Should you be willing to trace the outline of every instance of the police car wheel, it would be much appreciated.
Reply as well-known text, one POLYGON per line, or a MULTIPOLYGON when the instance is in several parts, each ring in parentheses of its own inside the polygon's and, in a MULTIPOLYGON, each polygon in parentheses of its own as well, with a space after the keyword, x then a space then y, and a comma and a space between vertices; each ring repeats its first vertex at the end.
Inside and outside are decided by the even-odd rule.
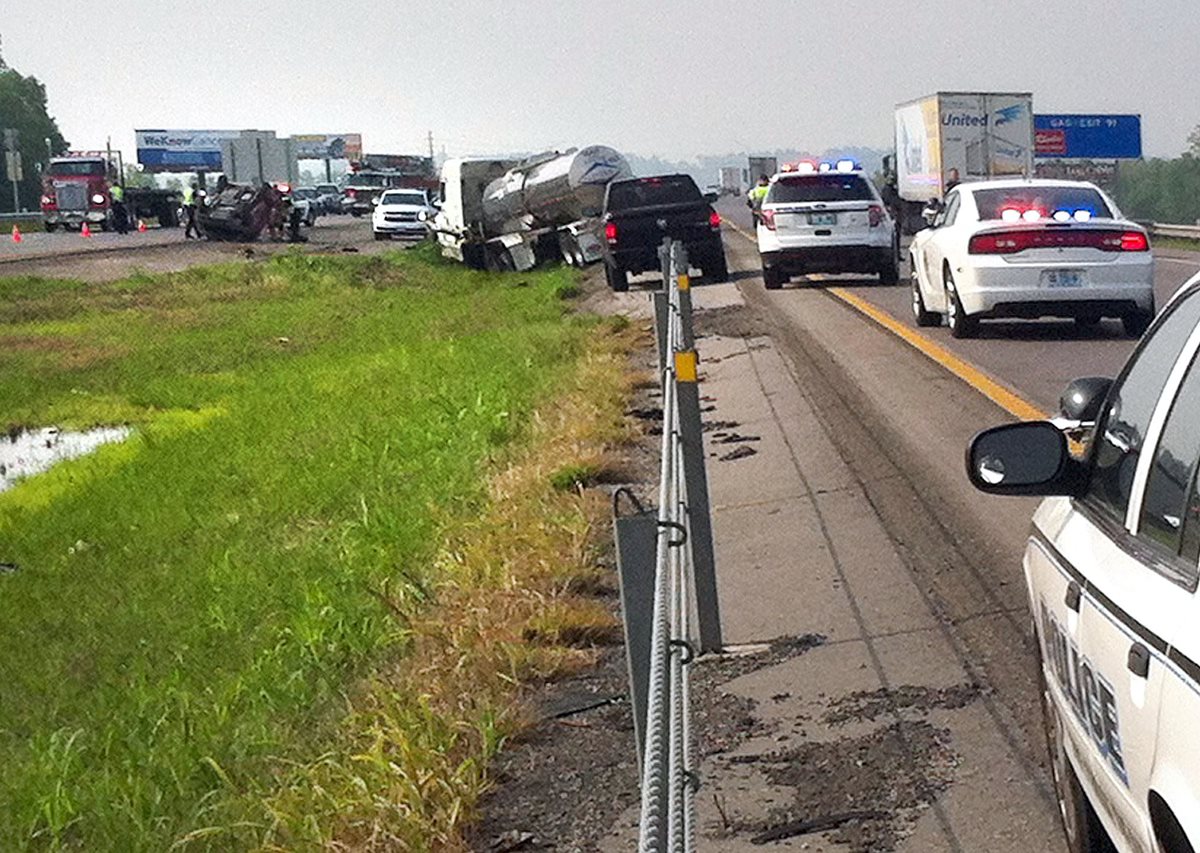
POLYGON ((968 338, 974 336, 978 329, 978 319, 968 315, 964 309, 957 293, 952 276, 947 269, 945 276, 945 281, 947 312, 947 324, 953 337, 958 338, 968 338))
POLYGON ((1039 682, 1045 732, 1057 802, 1069 853, 1116 853, 1114 848, 1081 786, 1067 755, 1060 715, 1049 693, 1041 658, 1039 653, 1039 682))

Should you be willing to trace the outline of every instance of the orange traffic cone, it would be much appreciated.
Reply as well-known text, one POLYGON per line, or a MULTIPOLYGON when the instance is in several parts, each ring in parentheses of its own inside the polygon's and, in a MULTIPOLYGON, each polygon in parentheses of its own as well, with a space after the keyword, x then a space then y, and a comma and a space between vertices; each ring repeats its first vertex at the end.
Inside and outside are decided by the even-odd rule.
POLYGON ((18 226, 14 225, 12 231, 12 241, 15 243, 20 243, 23 241, 23 237, 20 231, 18 226))
POLYGON ((139 233, 144 233, 148 230, 144 220, 139 219, 137 229, 139 233))
POLYGON ((89 239, 92 235, 88 223, 84 222, 81 228, 81 236, 89 239))

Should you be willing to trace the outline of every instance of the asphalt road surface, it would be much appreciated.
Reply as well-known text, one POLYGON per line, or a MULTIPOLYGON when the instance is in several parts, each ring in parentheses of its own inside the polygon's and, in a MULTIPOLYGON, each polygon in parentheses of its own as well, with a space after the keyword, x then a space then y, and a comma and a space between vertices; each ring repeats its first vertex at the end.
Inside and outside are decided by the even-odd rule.
MULTIPOLYGON (((1077 330, 1072 321, 984 321, 979 338, 960 340, 952 338, 947 328, 918 329, 911 316, 907 261, 903 266, 902 286, 881 287, 873 277, 847 276, 822 276, 820 282, 797 278, 787 288, 794 289, 835 285, 875 305, 906 327, 941 346, 1012 389, 1042 411, 1056 412, 1059 395, 1070 380, 1082 376, 1115 376, 1136 342, 1124 336, 1119 320, 1105 320, 1095 330, 1077 330)), ((1177 288, 1200 270, 1200 252, 1154 250, 1156 304, 1161 308, 1177 288)), ((746 238, 753 236, 749 212, 741 200, 729 199, 719 204, 722 216, 739 230, 728 235, 728 243, 754 245, 746 238)))
MULTIPOLYGON (((151 229, 141 234, 98 233, 87 239, 74 232, 28 234, 19 245, 8 240, 0 243, 0 277, 24 275, 76 279, 87 281, 111 281, 136 272, 169 272, 200 264, 263 256, 288 250, 298 244, 270 241, 263 237, 253 243, 212 242, 205 240, 185 240, 183 228, 173 229, 151 229)), ((301 229, 309 241, 299 245, 302 250, 327 252, 341 250, 368 253, 381 251, 400 243, 374 242, 369 219, 345 216, 319 217, 314 227, 301 229)))

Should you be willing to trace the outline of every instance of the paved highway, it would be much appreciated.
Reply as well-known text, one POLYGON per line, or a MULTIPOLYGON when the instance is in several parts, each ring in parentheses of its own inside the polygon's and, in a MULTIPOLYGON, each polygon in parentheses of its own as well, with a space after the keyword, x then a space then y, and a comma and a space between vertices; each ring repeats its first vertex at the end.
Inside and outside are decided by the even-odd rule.
MULTIPOLYGON (((793 281, 789 288, 835 287, 876 306, 912 333, 936 344, 1013 390, 1040 411, 1056 412, 1059 394, 1071 379, 1086 375, 1115 375, 1136 342, 1123 336, 1119 321, 1105 320, 1096 330, 1078 331, 1071 321, 984 321, 979 338, 964 340, 953 339, 946 328, 918 329, 912 319, 907 282, 908 268, 905 262, 902 287, 881 287, 874 279, 851 276, 820 276, 820 282, 793 281)), ((1200 252, 1156 250, 1155 288, 1160 309, 1180 285, 1200 270, 1200 252)), ((723 217, 735 228, 726 242, 744 243, 752 234, 749 211, 740 200, 726 199, 719 205, 723 217)))

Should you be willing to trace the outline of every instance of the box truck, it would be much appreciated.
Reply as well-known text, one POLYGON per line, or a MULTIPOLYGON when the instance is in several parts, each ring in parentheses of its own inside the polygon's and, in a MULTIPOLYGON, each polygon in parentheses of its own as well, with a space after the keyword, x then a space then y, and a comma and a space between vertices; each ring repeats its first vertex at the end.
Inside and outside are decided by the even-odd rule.
POLYGON ((920 212, 929 201, 943 198, 948 184, 1000 177, 1033 177, 1034 125, 1031 93, 940 92, 896 106, 894 120, 895 151, 884 165, 895 215, 907 234, 921 226, 920 212))

